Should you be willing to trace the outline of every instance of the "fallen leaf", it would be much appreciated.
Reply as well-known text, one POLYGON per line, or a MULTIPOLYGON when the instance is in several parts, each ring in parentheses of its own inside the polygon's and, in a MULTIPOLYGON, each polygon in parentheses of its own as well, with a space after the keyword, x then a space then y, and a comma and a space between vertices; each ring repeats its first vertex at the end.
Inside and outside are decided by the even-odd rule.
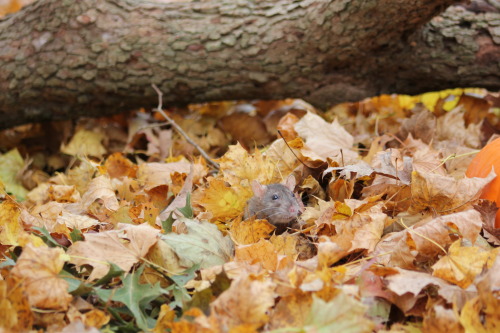
POLYGON ((69 155, 76 156, 92 156, 102 158, 107 151, 103 145, 101 144, 104 139, 104 135, 97 132, 80 129, 74 135, 68 144, 62 144, 61 148, 61 152, 69 155))
POLYGON ((474 280, 486 267, 490 268, 494 259, 498 254, 498 250, 487 251, 475 246, 463 246, 460 240, 456 240, 450 247, 447 255, 440 258, 432 267, 433 271, 433 275, 455 284, 465 289, 470 285, 471 285, 474 280))
POLYGON ((339 292, 336 297, 328 302, 326 302, 320 298, 313 296, 313 301, 309 312, 302 328, 306 332, 312 331, 319 332, 371 332, 374 328, 374 323, 366 318, 364 318, 366 307, 351 296, 346 295, 344 292, 339 292))
POLYGON ((198 263, 201 268, 207 268, 216 265, 220 265, 230 260, 233 254, 233 244, 229 237, 222 234, 215 225, 206 221, 199 221, 181 217, 175 222, 184 224, 187 230, 185 234, 179 234, 172 232, 161 236, 161 240, 171 247, 176 253, 179 259, 179 264, 187 269, 198 263))
POLYGON ((268 317, 267 313, 274 304, 275 300, 274 289, 275 287, 272 282, 266 279, 258 279, 247 276, 242 276, 232 282, 230 288, 221 294, 210 306, 212 316, 219 322, 221 327, 228 329, 242 325, 248 325, 248 328, 257 329, 264 325, 268 321, 268 317))
POLYGON ((208 187, 202 193, 197 203, 203 207, 213 215, 212 221, 219 220, 226 221, 234 218, 242 214, 247 202, 253 195, 249 187, 243 187, 236 184, 232 186, 227 186, 223 180, 219 179, 214 179, 209 182, 208 187))
POLYGON ((118 224, 117 230, 111 230, 98 233, 85 233, 85 241, 80 241, 75 243, 68 249, 67 254, 71 257, 70 261, 78 266, 89 265, 94 268, 88 278, 89 282, 107 275, 110 266, 108 262, 112 262, 126 272, 130 270, 134 264, 138 262, 147 254, 149 250, 157 241, 158 230, 151 227, 145 224, 139 225, 134 225, 118 224))
POLYGON ((58 276, 67 258, 64 252, 61 248, 35 247, 28 243, 24 248, 23 251, 11 273, 15 276, 22 279, 31 306, 43 309, 62 310, 66 310, 73 297, 67 292, 68 286, 67 282, 58 276))
POLYGON ((298 121, 294 126, 295 130, 300 137, 305 140, 305 146, 301 150, 302 155, 312 160, 319 160, 324 161, 328 158, 343 164, 351 164, 356 162, 358 158, 358 154, 352 150, 354 146, 354 140, 351 134, 346 131, 336 120, 332 123, 328 123, 319 116, 309 112, 305 116, 298 121))
POLYGON ((269 238, 272 231, 275 230, 275 226, 271 225, 267 220, 256 220, 252 218, 242 222, 239 218, 233 222, 231 226, 230 233, 233 240, 239 245, 243 245, 255 243, 264 238, 269 238))
POLYGON ((25 163, 18 150, 14 149, 0 156, 0 181, 5 189, 5 191, 14 195, 20 200, 23 201, 28 192, 23 186, 19 177, 18 177, 20 170, 23 170, 25 163))

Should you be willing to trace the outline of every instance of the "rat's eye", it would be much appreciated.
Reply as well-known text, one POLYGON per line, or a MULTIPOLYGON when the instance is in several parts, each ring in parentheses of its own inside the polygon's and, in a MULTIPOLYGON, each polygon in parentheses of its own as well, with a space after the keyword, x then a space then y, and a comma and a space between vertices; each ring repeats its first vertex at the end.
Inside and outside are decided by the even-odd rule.
POLYGON ((279 197, 277 194, 275 194, 272 196, 272 200, 276 200, 280 198, 279 197))

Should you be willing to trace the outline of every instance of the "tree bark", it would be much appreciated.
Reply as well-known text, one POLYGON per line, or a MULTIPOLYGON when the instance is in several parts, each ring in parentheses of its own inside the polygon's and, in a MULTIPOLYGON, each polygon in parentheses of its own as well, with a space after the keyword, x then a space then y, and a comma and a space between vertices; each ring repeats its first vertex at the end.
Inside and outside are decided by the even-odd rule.
POLYGON ((155 3, 150 1, 116 0, 40 0, 0 22, 0 128, 32 121, 109 114, 138 107, 149 107, 157 104, 157 96, 150 84, 155 83, 164 93, 164 106, 216 100, 302 98, 320 107, 383 93, 413 93, 458 86, 481 86, 493 89, 500 87, 500 16, 497 12, 475 13, 460 7, 452 7, 441 16, 431 20, 455 0, 349 0, 297 0, 293 1, 207 0, 196 2, 155 3))

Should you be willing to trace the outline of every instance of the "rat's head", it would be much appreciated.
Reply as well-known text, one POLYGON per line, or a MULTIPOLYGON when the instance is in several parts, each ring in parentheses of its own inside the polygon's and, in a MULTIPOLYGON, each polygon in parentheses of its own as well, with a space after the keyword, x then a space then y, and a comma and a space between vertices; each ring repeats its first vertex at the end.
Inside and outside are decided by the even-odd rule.
POLYGON ((279 184, 262 185, 256 181, 253 182, 252 187, 255 197, 257 197, 261 203, 261 214, 266 217, 269 222, 274 224, 277 223, 288 223, 297 217, 302 210, 296 197, 293 192, 287 185, 279 184))

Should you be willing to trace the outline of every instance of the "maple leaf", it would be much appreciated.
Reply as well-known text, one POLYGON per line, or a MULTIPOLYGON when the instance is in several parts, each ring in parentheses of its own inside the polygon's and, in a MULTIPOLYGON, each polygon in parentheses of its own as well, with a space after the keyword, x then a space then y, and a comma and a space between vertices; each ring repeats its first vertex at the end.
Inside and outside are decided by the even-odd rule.
POLYGON ((239 185, 243 180, 249 184, 250 184, 252 180, 257 180, 262 184, 267 184, 275 182, 279 182, 280 178, 275 173, 276 168, 273 161, 263 156, 258 150, 251 156, 240 144, 229 146, 228 151, 221 158, 217 160, 220 166, 220 171, 223 175, 223 179, 231 185, 239 185))
POLYGON ((318 160, 325 161, 329 158, 340 163, 350 164, 358 160, 358 154, 352 150, 354 145, 354 140, 351 134, 346 131, 336 120, 329 124, 319 116, 309 112, 295 124, 294 128, 298 135, 305 140, 305 145, 301 150, 302 155, 312 160, 318 160))
POLYGON ((169 291, 160 287, 159 282, 153 285, 149 284, 140 284, 139 279, 142 274, 144 267, 141 267, 136 271, 126 276, 122 281, 122 286, 114 289, 106 289, 96 288, 95 292, 103 302, 107 303, 112 300, 123 303, 130 311, 134 317, 139 327, 148 332, 153 327, 156 322, 145 313, 145 309, 149 304, 149 303, 163 294, 169 293, 169 291))
POLYGON ((327 302, 314 295, 310 310, 302 328, 305 331, 313 331, 322 333, 333 332, 371 332, 375 326, 373 322, 365 318, 366 307, 358 301, 343 292, 339 292, 333 299, 327 302))
POLYGON ((228 236, 224 237, 215 224, 205 221, 199 221, 182 217, 175 221, 177 225, 184 225, 187 230, 186 233, 180 234, 172 232, 161 236, 161 240, 174 250, 178 258, 179 265, 186 268, 192 267, 194 265, 199 264, 201 268, 206 268, 217 265, 220 265, 228 261, 232 257, 233 249, 233 244, 231 240, 228 236))
POLYGON ((436 304, 429 310, 424 318, 423 325, 423 331, 432 333, 449 332, 463 332, 463 328, 459 321, 459 317, 455 310, 446 308, 442 305, 436 304))
POLYGON ((19 278, 14 277, 14 275, 10 275, 6 280, 0 280, 0 313, 3 313, 0 317, 0 327, 2 330, 16 332, 26 331, 30 330, 34 320, 28 299, 26 287, 19 278))
POLYGON ((265 324, 268 320, 267 312, 274 304, 275 295, 274 292, 275 286, 270 280, 254 278, 250 276, 243 276, 233 281, 229 289, 223 292, 210 306, 211 312, 211 317, 214 317, 225 330, 244 325, 249 329, 255 330, 265 324))
POLYGON ((468 147, 479 148, 481 145, 480 139, 481 135, 480 130, 481 124, 470 124, 466 127, 463 115, 464 111, 462 108, 457 108, 439 117, 437 121, 435 140, 442 141, 449 140, 453 142, 457 142, 468 147))
POLYGON ((95 178, 91 181, 86 191, 83 195, 81 201, 77 203, 71 204, 71 206, 81 210, 86 211, 97 199, 102 200, 105 207, 109 210, 115 211, 119 208, 119 204, 115 192, 115 190, 111 182, 109 177, 104 175, 95 178))
POLYGON ((249 187, 243 187, 237 184, 230 187, 225 185, 224 181, 220 179, 212 179, 209 183, 209 187, 203 190, 197 201, 198 204, 203 207, 212 214, 212 221, 219 220, 227 221, 241 215, 245 207, 248 200, 252 197, 252 193, 249 187))
POLYGON ((67 254, 71 256, 71 262, 78 266, 86 265, 90 265, 94 268, 88 279, 90 281, 104 277, 109 270, 109 266, 108 261, 114 263, 123 270, 127 272, 131 269, 133 265, 146 255, 149 250, 157 241, 157 237, 159 230, 153 228, 146 224, 136 225, 119 224, 117 230, 113 230, 97 233, 85 233, 85 241, 80 241, 75 243, 68 249, 67 254))
POLYGON ((446 247, 455 241, 450 233, 450 227, 457 231, 464 238, 474 244, 481 229, 482 224, 480 213, 474 209, 470 209, 465 211, 447 215, 440 216, 433 219, 424 220, 408 229, 393 233, 389 235, 376 245, 375 253, 387 253, 388 255, 380 256, 377 261, 386 265, 404 268, 414 268, 417 261, 416 256, 420 257, 418 261, 427 262, 429 258, 433 258, 442 253, 442 249, 435 244, 437 243, 442 247, 446 247))
POLYGON ((22 185, 20 180, 18 176, 20 171, 23 170, 25 163, 18 150, 14 149, 0 156, 0 183, 2 183, 4 188, 6 192, 11 193, 16 196, 20 200, 24 200, 24 199, 28 192, 22 185))
POLYGON ((44 309, 67 310, 72 297, 67 291, 68 287, 68 283, 58 276, 67 258, 61 248, 35 247, 28 243, 23 249, 22 253, 11 272, 15 276, 24 279, 23 282, 31 305, 37 307, 44 309))
POLYGON ((235 220, 231 225, 230 233, 232 238, 238 245, 242 245, 255 243, 262 238, 269 238, 271 233, 276 227, 272 225, 266 220, 257 220, 252 218, 243 222, 239 219, 235 220))
POLYGON ((80 193, 76 189, 75 185, 56 185, 54 184, 49 187, 47 192, 48 196, 48 200, 55 201, 63 203, 70 202, 78 202, 81 198, 80 193))
POLYGON ((280 174, 286 175, 291 174, 296 167, 300 165, 300 161, 298 160, 296 155, 287 146, 283 139, 279 139, 274 141, 264 153, 267 159, 274 162, 277 170, 279 170, 280 174))
POLYGON ((261 239, 256 243, 243 246, 237 246, 235 253, 235 260, 239 260, 246 261, 251 264, 260 263, 264 269, 272 271, 276 271, 278 269, 278 265, 280 261, 278 257, 278 253, 272 243, 265 239, 261 239))
POLYGON ((400 268, 394 268, 396 274, 389 275, 385 277, 387 289, 395 293, 398 297, 390 298, 391 301, 397 305, 405 312, 409 312, 414 307, 418 300, 418 296, 425 293, 426 288, 430 286, 435 286, 438 288, 437 292, 444 300, 450 304, 455 304, 459 309, 465 304, 467 300, 475 297, 477 293, 474 289, 465 290, 460 287, 450 284, 441 278, 435 277, 427 273, 407 270, 400 268))
POLYGON ((190 173, 191 167, 193 168, 193 183, 198 183, 200 179, 207 174, 208 170, 205 164, 201 162, 197 163, 188 162, 190 161, 183 159, 181 161, 166 163, 144 163, 139 166, 137 170, 137 178, 140 184, 143 185, 146 190, 150 190, 160 185, 167 184, 172 184, 172 175, 176 173, 176 172, 187 175, 190 173))
POLYGON ((130 177, 135 178, 137 171, 137 166, 123 155, 122 153, 116 152, 109 156, 106 160, 102 167, 99 167, 100 172, 103 174, 108 174, 110 178, 117 178, 130 177))
POLYGON ((100 158, 107 152, 106 148, 101 143, 104 139, 104 135, 97 132, 80 129, 74 135, 68 144, 62 144, 61 148, 61 152, 69 155, 76 156, 94 156, 100 158))
POLYGON ((442 257, 432 266, 433 270, 433 275, 455 284, 463 288, 467 288, 482 271, 486 267, 490 268, 492 266, 494 258, 498 255, 499 248, 491 251, 487 251, 476 246, 463 246, 460 240, 457 240, 449 247, 447 255, 442 257))
POLYGON ((429 207, 440 213, 446 213, 455 210, 463 210, 469 204, 479 199, 480 194, 484 187, 490 183, 496 176, 493 170, 484 178, 474 177, 476 178, 465 178, 458 180, 452 177, 448 176, 430 173, 421 173, 416 171, 412 172, 411 193, 412 191, 412 207, 409 208, 410 212, 417 212, 429 207))
POLYGON ((0 244, 5 245, 19 245, 19 239, 20 235, 25 233, 25 232, 20 219, 20 208, 18 204, 10 199, 8 199, 1 203, 0 204, 0 244))

